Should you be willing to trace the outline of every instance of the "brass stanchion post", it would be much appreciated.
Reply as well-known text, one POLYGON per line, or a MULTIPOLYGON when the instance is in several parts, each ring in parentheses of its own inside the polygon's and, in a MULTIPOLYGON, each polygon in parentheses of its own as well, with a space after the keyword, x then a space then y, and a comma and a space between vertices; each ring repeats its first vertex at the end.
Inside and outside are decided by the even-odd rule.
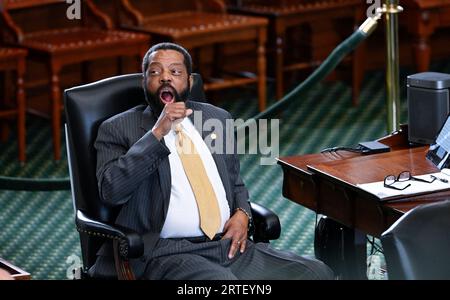
POLYGON ((398 31, 398 18, 397 14, 403 11, 403 8, 398 5, 398 0, 386 0, 381 10, 385 14, 386 22, 387 62, 386 69, 387 108, 387 127, 388 133, 398 130, 400 125, 400 97, 399 74, 399 54, 398 31))

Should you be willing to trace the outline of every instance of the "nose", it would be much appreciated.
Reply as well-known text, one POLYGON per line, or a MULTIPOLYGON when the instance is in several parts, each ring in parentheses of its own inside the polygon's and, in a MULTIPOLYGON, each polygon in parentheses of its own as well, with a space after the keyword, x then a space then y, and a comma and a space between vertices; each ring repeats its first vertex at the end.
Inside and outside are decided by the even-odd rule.
POLYGON ((171 77, 170 72, 166 71, 163 71, 163 72, 160 78, 160 83, 170 83, 171 81, 171 77))

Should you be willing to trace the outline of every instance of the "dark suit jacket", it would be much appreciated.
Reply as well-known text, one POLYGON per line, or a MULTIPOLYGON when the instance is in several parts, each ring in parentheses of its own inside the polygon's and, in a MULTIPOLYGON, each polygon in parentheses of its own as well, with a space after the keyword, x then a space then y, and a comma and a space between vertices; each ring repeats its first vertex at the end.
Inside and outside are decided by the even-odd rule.
MULTIPOLYGON (((97 153, 97 176, 100 195, 104 202, 113 206, 122 205, 115 224, 117 224, 133 229, 144 235, 145 253, 152 251, 158 239, 166 217, 169 205, 171 186, 171 176, 168 156, 170 152, 163 142, 158 141, 151 131, 156 121, 158 116, 154 116, 150 107, 142 105, 108 119, 100 126, 95 146, 97 153)), ((220 154, 212 153, 225 190, 230 209, 230 216, 239 206, 250 213, 250 206, 248 200, 248 192, 239 175, 240 171, 239 160, 237 154, 220 154)), ((223 126, 223 132, 213 131, 219 138, 225 137, 227 133, 234 135, 234 131, 226 128, 226 119, 231 119, 231 115, 224 110, 209 104, 191 101, 185 104, 196 112, 202 111, 202 128, 205 121, 211 118, 219 119, 223 126)), ((99 255, 110 255, 108 247, 104 247, 99 251, 99 255)), ((213 132, 199 131, 204 139, 213 132)), ((224 141, 222 153, 226 153, 226 145, 224 141)), ((191 120, 195 124, 192 113, 191 120)))

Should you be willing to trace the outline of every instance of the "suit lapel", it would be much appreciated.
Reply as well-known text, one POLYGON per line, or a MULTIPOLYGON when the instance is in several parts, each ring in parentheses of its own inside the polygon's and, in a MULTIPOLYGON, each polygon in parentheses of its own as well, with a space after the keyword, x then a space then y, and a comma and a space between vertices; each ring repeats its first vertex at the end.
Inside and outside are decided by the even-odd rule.
MULTIPOLYGON (((170 199, 171 183, 171 174, 169 161, 168 157, 164 157, 160 163, 157 171, 159 176, 159 179, 163 203, 164 216, 166 216, 169 204, 170 199)), ((143 134, 151 130, 155 124, 157 120, 152 111, 149 105, 143 112, 143 116, 141 124, 141 128, 144 130, 143 134)), ((165 145, 164 138, 161 142, 165 145)))
POLYGON ((151 110, 150 106, 147 105, 146 109, 144 110, 142 119, 141 123, 141 127, 144 131, 144 133, 145 133, 152 129, 155 124, 157 119, 156 118, 153 114, 152 110, 151 110))

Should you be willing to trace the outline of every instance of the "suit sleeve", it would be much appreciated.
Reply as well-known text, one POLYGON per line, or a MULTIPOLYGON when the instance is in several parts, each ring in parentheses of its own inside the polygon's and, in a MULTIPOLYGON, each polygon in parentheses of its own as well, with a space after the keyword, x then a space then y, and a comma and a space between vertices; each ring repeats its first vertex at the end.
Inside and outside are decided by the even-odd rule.
MULTIPOLYGON (((240 163, 239 158, 237 152, 237 141, 234 135, 234 128, 228 128, 227 131, 228 134, 233 134, 234 142, 234 152, 231 156, 231 166, 229 166, 230 177, 232 181, 231 183, 232 185, 234 197, 234 202, 233 213, 238 208, 244 209, 248 214, 251 218, 251 209, 249 201, 249 194, 247 189, 240 175, 240 163)), ((232 115, 228 114, 227 118, 232 120, 232 115)), ((232 124, 230 122, 226 124, 232 124)))
POLYGON ((241 208, 245 210, 251 218, 251 209, 249 201, 249 194, 247 189, 240 175, 239 174, 240 170, 239 159, 236 154, 235 156, 234 163, 234 169, 237 175, 234 184, 234 190, 235 204, 234 209, 241 208))
POLYGON ((162 159, 166 157, 170 154, 170 150, 154 136, 151 131, 148 132, 134 144, 130 147, 127 145, 126 136, 113 122, 107 121, 100 126, 97 139, 94 145, 97 151, 97 173, 98 185, 100 196, 105 203, 113 206, 122 204, 127 202, 141 182, 150 176, 155 173, 162 159))

